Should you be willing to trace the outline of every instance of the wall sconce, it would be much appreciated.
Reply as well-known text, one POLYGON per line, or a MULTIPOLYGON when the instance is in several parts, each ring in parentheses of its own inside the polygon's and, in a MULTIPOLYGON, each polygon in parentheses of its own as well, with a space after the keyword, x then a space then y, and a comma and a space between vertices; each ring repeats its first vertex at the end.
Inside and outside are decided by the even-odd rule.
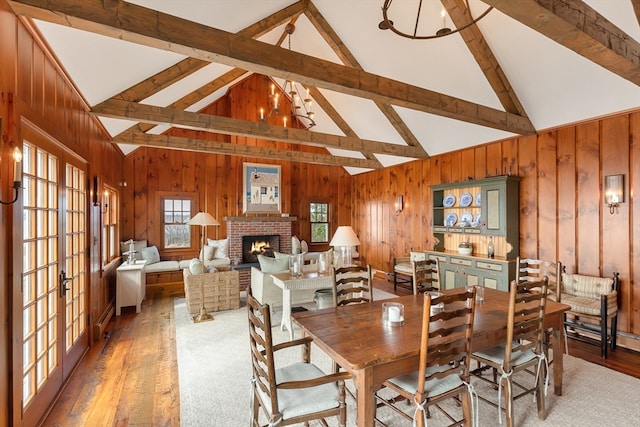
POLYGON ((100 181, 98 176, 94 176, 93 181, 92 201, 92 205, 95 207, 100 206, 100 203, 98 197, 99 191, 100 181))
POLYGON ((605 204, 609 207, 610 214, 614 214, 616 209, 619 205, 619 204, 624 202, 624 177, 623 173, 618 175, 613 175, 605 176, 604 181, 604 200, 605 204))
POLYGON ((12 204, 16 202, 18 198, 18 191, 21 187, 22 177, 22 154, 19 148, 15 147, 13 151, 14 167, 14 181, 13 185, 14 191, 14 196, 13 201, 7 202, 0 200, 0 203, 6 205, 12 204))
POLYGON ((404 207, 403 198, 403 196, 401 195, 397 195, 396 197, 395 208, 395 212, 398 213, 402 212, 404 207))

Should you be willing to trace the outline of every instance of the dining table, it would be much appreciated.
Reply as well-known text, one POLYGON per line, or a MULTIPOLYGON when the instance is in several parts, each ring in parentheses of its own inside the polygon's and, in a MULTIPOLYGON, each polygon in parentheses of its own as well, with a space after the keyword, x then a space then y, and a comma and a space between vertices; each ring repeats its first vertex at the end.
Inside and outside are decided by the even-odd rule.
MULTIPOLYGON (((312 337, 314 343, 340 366, 351 374, 357 393, 357 426, 370 427, 374 425, 376 406, 375 393, 388 378, 418 370, 424 294, 418 294, 371 302, 296 313, 290 315, 304 335, 312 337), (390 326, 382 321, 382 303, 391 301, 404 304, 404 323, 399 326, 390 326)), ((476 303, 472 344, 472 351, 479 351, 506 342, 509 299, 509 293, 485 287, 484 300, 476 303)), ((564 336, 563 330, 564 314, 571 306, 547 300, 544 324, 545 328, 552 329, 551 339, 554 394, 562 395, 564 336)))

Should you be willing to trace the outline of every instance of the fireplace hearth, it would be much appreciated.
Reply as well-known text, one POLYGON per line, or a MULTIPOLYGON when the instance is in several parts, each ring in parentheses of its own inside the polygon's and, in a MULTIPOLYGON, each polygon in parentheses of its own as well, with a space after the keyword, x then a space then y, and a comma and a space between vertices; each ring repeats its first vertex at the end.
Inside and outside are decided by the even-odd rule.
POLYGON ((275 252, 279 251, 280 241, 280 235, 246 235, 242 237, 242 263, 257 263, 258 261, 257 255, 263 255, 273 257, 275 252))

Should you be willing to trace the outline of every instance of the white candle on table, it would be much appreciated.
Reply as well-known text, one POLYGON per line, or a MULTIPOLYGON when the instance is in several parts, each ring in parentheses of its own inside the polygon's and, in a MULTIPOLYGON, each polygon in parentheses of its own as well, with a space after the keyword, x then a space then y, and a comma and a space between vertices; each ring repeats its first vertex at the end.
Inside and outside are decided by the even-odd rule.
POLYGON ((397 322, 401 320, 400 315, 400 311, 399 307, 391 306, 392 307, 388 307, 388 317, 389 321, 393 322, 397 322))

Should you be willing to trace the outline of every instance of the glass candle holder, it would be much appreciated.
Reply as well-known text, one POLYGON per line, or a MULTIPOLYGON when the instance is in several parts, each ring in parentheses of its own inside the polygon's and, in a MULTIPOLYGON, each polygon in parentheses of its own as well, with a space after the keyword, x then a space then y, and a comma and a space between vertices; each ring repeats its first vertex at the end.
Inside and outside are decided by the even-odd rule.
POLYGON ((404 305, 400 303, 392 302, 386 302, 382 304, 382 321, 384 325, 389 326, 399 326, 404 324, 404 305))

